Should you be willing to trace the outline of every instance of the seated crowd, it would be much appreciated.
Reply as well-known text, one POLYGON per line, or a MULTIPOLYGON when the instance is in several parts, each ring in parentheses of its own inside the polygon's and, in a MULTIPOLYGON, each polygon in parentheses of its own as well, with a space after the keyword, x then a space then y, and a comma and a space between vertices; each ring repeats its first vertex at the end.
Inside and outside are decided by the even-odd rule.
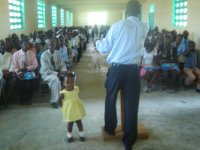
MULTIPOLYGON (((71 27, 55 28, 55 30, 49 30, 45 32, 41 31, 31 33, 29 36, 21 34, 20 38, 14 33, 4 40, 0 40, 0 94, 3 88, 8 101, 12 99, 14 89, 16 89, 20 96, 21 104, 31 104, 33 95, 42 80, 46 82, 51 91, 51 97, 50 102, 53 108, 58 108, 57 100, 62 86, 63 77, 66 73, 66 71, 71 69, 73 65, 79 62, 82 55, 83 50, 86 50, 86 45, 90 38, 94 38, 95 36, 104 37, 110 26, 101 26, 99 30, 95 25, 93 29, 91 25, 83 27, 71 27)), ((177 34, 176 30, 170 31, 163 30, 160 33, 157 26, 155 29, 149 32, 145 41, 144 48, 141 55, 141 69, 140 74, 142 79, 146 80, 145 92, 151 92, 153 81, 164 79, 166 82, 170 91, 175 91, 178 89, 180 78, 183 78, 183 86, 186 87, 194 83, 196 84, 196 91, 200 93, 200 74, 198 53, 196 49, 194 41, 188 40, 189 32, 185 31, 181 34, 177 34)))
POLYGON ((189 32, 185 30, 182 34, 177 34, 176 30, 171 31, 167 31, 163 29, 160 33, 157 26, 155 29, 149 32, 145 41, 144 50, 141 55, 141 69, 140 74, 142 79, 143 79, 147 82, 144 88, 144 92, 150 92, 152 87, 153 82, 157 80, 162 81, 161 78, 166 82, 170 92, 175 92, 178 88, 181 80, 181 85, 185 88, 189 87, 191 84, 196 83, 196 92, 200 92, 200 71, 199 66, 200 68, 198 53, 196 49, 195 42, 188 39, 188 35, 189 37, 189 32))
MULTIPOLYGON (((6 38, 5 40, 0 40, 0 93, 4 90, 7 101, 11 100, 13 97, 13 92, 15 88, 15 93, 19 93, 21 104, 31 104, 33 95, 39 84, 41 79, 48 84, 51 91, 51 97, 50 102, 53 108, 58 108, 57 100, 61 89, 63 77, 65 75, 66 71, 72 69, 73 65, 79 62, 82 55, 82 51, 86 50, 87 38, 87 30, 82 27, 61 27, 59 28, 55 28, 55 30, 49 30, 45 32, 41 31, 35 31, 28 36, 23 34, 21 34, 20 38, 14 33, 6 38)), ((0 94, 0 99, 2 99, 2 94, 0 94)))

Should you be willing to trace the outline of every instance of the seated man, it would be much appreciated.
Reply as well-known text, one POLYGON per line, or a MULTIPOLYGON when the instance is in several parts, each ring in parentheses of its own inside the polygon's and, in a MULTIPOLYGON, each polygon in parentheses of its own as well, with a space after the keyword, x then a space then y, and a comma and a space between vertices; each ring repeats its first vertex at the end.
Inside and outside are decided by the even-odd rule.
POLYGON ((10 71, 11 67, 12 57, 12 55, 7 48, 4 41, 2 39, 0 42, 0 77, 2 81, 3 79, 2 83, 4 83, 6 94, 6 96, 9 100, 10 96, 8 96, 12 93, 7 92, 7 91, 12 89, 11 85, 12 85, 14 84, 10 83, 12 78, 12 75, 10 71))
POLYGON ((186 75, 185 84, 188 85, 192 84, 196 79, 196 91, 200 93, 200 69, 196 66, 198 66, 197 61, 197 53, 195 49, 195 42, 193 41, 189 41, 189 48, 184 52, 185 60, 184 67, 184 71, 186 75))
POLYGON ((177 87, 177 83, 178 75, 180 71, 178 66, 177 63, 177 53, 176 49, 174 49, 172 44, 173 40, 173 39, 170 33, 167 33, 164 38, 164 44, 162 50, 161 49, 159 56, 160 54, 160 62, 162 70, 162 74, 165 80, 166 79, 170 79, 169 82, 168 81, 170 87, 169 87, 171 92, 173 92, 175 91, 177 87))
POLYGON ((183 54, 188 48, 189 38, 188 40, 189 33, 186 29, 184 32, 183 30, 183 37, 180 39, 181 41, 178 47, 177 48, 178 62, 180 69, 182 70, 184 67, 185 58, 183 54))
POLYGON ((57 39, 53 38, 49 41, 48 46, 49 49, 44 52, 43 53, 40 60, 41 61, 41 65, 40 72, 41 76, 44 81, 47 81, 49 88, 50 86, 51 92, 51 98, 50 102, 53 108, 58 108, 58 105, 57 100, 59 96, 59 93, 61 89, 61 84, 59 79, 61 76, 61 75, 65 73, 67 69, 66 68, 65 64, 61 57, 60 53, 56 49, 56 40, 57 39))
POLYGON ((21 40, 20 44, 22 48, 22 49, 14 53, 13 56, 12 69, 16 74, 16 82, 21 98, 21 104, 28 104, 28 105, 32 104, 32 102, 31 100, 34 93, 36 89, 38 84, 38 80, 36 77, 36 72, 38 65, 37 59, 35 54, 33 51, 29 50, 29 43, 28 38, 25 38, 21 40))
POLYGON ((61 56, 67 68, 68 68, 69 64, 69 59, 68 52, 68 48, 67 50, 65 39, 63 35, 59 36, 60 47, 59 50, 61 56))
MULTIPOLYGON (((179 47, 180 48, 180 46, 183 36, 182 34, 179 34, 176 37, 175 41, 173 42, 173 49, 175 49, 177 52, 179 47)), ((183 70, 183 65, 181 63, 178 63, 179 66, 179 69, 182 71, 183 70)), ((181 58, 183 55, 182 56, 177 56, 178 57, 178 62, 179 62, 179 58, 181 58)), ((177 53, 178 53, 178 52, 177 53)), ((178 54, 177 54, 178 55, 178 54)), ((181 55, 181 54, 180 54, 181 55)))

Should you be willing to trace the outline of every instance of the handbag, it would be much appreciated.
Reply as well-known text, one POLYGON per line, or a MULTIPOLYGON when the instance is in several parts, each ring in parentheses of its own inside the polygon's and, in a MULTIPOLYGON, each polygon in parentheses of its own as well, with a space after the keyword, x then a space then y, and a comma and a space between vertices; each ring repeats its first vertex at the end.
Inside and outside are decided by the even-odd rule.
POLYGON ((36 75, 34 71, 28 71, 24 72, 23 76, 23 80, 31 80, 36 78, 36 75))

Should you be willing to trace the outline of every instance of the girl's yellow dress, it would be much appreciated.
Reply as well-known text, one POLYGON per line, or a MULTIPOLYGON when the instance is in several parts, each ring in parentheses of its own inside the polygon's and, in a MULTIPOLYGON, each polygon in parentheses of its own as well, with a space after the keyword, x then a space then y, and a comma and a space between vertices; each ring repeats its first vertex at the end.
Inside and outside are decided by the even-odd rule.
POLYGON ((64 121, 71 122, 75 121, 80 120, 85 117, 86 114, 83 104, 78 95, 79 91, 79 88, 76 86, 74 86, 74 90, 72 91, 62 90, 60 93, 64 94, 64 99, 62 101, 62 109, 63 117, 64 121))

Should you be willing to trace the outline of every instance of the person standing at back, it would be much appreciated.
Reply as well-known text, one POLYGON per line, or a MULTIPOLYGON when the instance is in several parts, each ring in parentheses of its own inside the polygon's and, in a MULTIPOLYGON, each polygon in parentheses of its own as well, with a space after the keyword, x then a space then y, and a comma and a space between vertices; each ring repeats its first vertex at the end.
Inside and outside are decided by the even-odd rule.
POLYGON ((143 48, 145 38, 147 34, 148 30, 147 25, 141 22, 138 18, 140 14, 140 10, 141 4, 136 0, 131 0, 127 3, 126 10, 126 19, 118 22, 112 25, 105 38, 101 40, 96 40, 96 47, 99 52, 103 54, 109 53, 107 61, 111 66, 108 71, 107 76, 105 83, 106 92, 105 107, 105 123, 104 130, 110 135, 114 135, 117 125, 117 121, 116 102, 118 91, 121 90, 122 92, 124 107, 124 134, 122 140, 126 150, 131 150, 133 145, 137 139, 137 129, 138 111, 140 95, 140 84, 139 65, 141 52, 143 48))

